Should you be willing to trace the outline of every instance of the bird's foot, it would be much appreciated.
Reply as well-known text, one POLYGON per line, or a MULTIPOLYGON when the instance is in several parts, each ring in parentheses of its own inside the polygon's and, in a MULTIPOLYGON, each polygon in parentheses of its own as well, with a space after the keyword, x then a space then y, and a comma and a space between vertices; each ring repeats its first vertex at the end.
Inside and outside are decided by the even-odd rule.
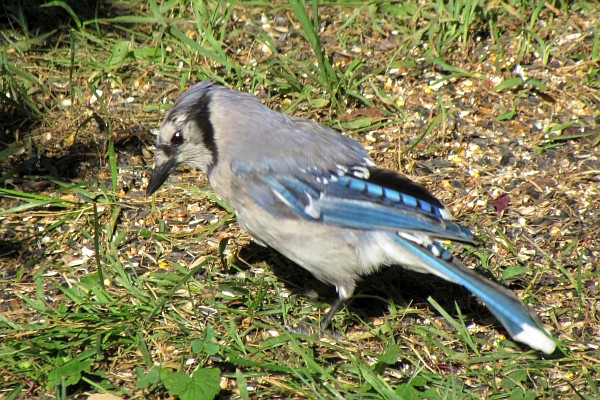
POLYGON ((304 324, 302 324, 296 327, 293 327, 289 325, 284 325, 285 329, 289 332, 308 336, 312 336, 314 335, 319 331, 314 328, 314 327, 304 324))

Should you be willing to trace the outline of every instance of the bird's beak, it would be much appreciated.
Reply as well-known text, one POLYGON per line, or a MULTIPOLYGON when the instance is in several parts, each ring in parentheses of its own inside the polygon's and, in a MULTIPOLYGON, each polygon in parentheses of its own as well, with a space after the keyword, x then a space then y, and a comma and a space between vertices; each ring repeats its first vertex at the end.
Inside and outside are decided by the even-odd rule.
POLYGON ((146 192, 146 196, 152 195, 155 191, 159 189, 161 185, 165 182, 171 172, 177 167, 177 163, 173 157, 169 157, 169 158, 159 163, 159 158, 156 159, 155 165, 150 177, 146 192))

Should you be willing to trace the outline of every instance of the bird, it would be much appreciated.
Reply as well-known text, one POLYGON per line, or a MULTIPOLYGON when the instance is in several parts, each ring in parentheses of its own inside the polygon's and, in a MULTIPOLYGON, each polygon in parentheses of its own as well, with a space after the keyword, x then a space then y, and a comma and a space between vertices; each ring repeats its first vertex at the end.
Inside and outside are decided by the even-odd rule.
POLYGON ((465 287, 483 302, 515 340, 548 354, 555 350, 555 341, 533 312, 510 290, 476 273, 457 260, 441 242, 474 243, 474 237, 469 229, 454 222, 448 209, 423 186, 396 172, 377 167, 364 147, 349 137, 316 121, 280 113, 265 106, 252 94, 233 90, 208 79, 195 84, 182 94, 167 113, 157 134, 154 165, 148 182, 146 196, 154 194, 178 166, 185 165, 201 170, 206 176, 214 193, 235 210, 237 223, 260 245, 272 248, 311 273, 320 281, 335 286, 338 296, 319 324, 326 331, 335 315, 353 295, 360 278, 374 273, 384 266, 399 265, 409 270, 436 276, 465 287))

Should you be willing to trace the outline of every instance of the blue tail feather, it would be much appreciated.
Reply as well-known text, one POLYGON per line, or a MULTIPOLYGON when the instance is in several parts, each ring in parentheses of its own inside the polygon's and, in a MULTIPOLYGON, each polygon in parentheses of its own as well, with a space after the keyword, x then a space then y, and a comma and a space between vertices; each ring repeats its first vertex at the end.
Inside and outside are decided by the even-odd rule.
POLYGON ((398 236, 395 241, 414 257, 420 260, 431 273, 463 286, 483 301, 494 316, 498 319, 513 338, 548 354, 553 352, 556 346, 554 342, 530 310, 521 301, 515 294, 500 285, 480 276, 463 265, 456 260, 448 261, 434 255, 427 249, 398 236))

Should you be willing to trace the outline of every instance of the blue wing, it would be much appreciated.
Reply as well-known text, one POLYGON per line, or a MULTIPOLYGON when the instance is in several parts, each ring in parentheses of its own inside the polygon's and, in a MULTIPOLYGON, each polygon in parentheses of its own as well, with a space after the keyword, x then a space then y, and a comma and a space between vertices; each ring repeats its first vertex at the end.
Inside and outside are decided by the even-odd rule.
POLYGON ((433 237, 464 242, 472 242, 472 235, 469 230, 456 224, 450 220, 450 215, 443 205, 423 187, 398 174, 373 168, 355 167, 322 174, 305 174, 301 177, 269 175, 257 178, 270 189, 272 193, 297 215, 303 218, 322 222, 326 224, 347 228, 370 230, 384 230, 408 232, 423 232, 433 237))

